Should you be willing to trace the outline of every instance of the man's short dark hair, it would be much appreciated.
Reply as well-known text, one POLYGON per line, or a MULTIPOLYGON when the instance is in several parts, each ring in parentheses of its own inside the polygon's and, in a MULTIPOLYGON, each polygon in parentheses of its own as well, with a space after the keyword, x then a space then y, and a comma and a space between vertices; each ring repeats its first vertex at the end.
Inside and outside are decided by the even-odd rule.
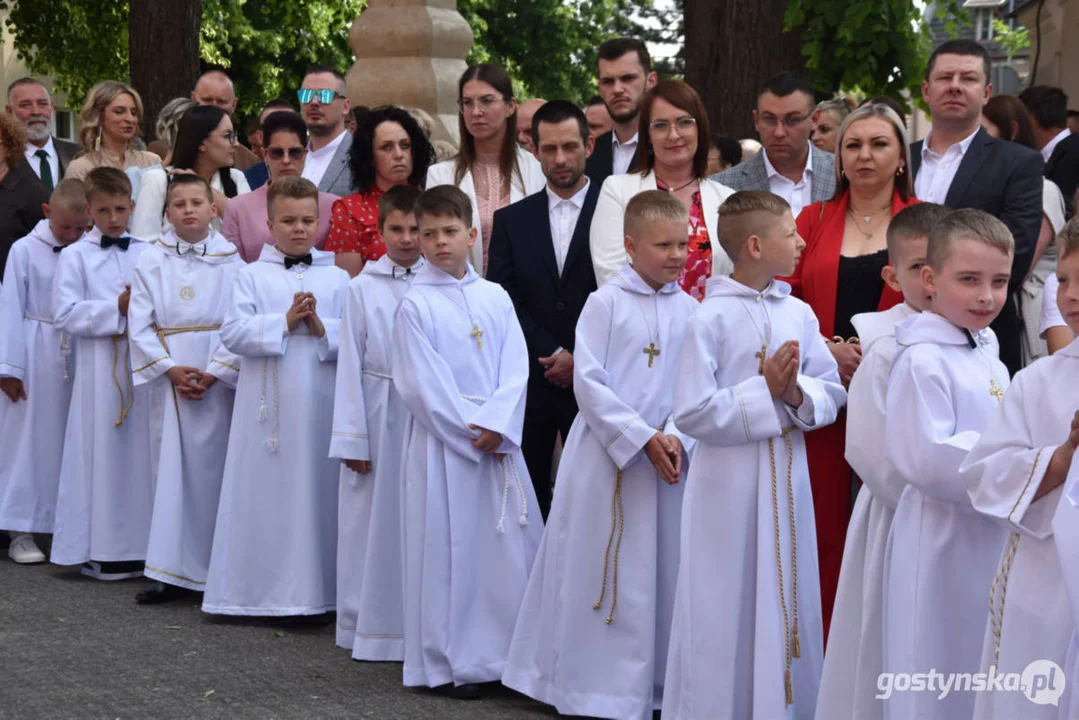
POLYGON ((814 96, 814 87, 808 76, 803 75, 788 71, 782 71, 765 80, 758 94, 758 98, 767 92, 779 97, 786 97, 795 92, 800 92, 808 95, 812 103, 814 96))
POLYGON ((378 201, 378 225, 380 232, 389 215, 395 211, 407 214, 414 213, 416 202, 421 193, 419 189, 407 184, 396 185, 385 191, 378 201))
POLYGON ((417 199, 414 206, 414 212, 417 220, 421 220, 426 215, 457 218, 462 221, 467 228, 472 228, 472 205, 468 195, 454 185, 440 185, 425 191, 417 199))
POLYGON ((742 162, 743 153, 741 145, 737 139, 719 135, 712 136, 712 146, 719 151, 722 162, 728 165, 733 166, 742 162))
POLYGON ((346 79, 343 73, 335 67, 327 65, 311 65, 304 72, 303 79, 313 74, 332 74, 342 86, 346 86, 346 79))
POLYGON ((594 96, 590 97, 585 105, 585 109, 600 105, 606 106, 601 96, 597 95, 592 95, 594 96))
POLYGON ((651 70, 651 58, 645 43, 638 39, 626 37, 619 37, 603 41, 598 50, 598 59, 608 61, 614 61, 631 52, 635 52, 646 76, 651 70))
POLYGON ((935 66, 936 59, 939 55, 946 54, 978 57, 982 58, 985 83, 989 82, 991 70, 991 58, 985 47, 976 41, 965 39, 954 39, 943 43, 934 50, 929 59, 926 70, 925 79, 929 79, 935 66))
POLYGON ((1066 127, 1069 113, 1067 108, 1068 102, 1067 96, 1061 88, 1043 85, 1039 85, 1027 89, 1021 92, 1018 97, 1041 128, 1047 129, 1061 129, 1066 127))
POLYGON ((1079 110, 1075 110, 1069 109, 1067 112, 1067 116, 1068 118, 1075 117, 1079 117, 1079 110))
POLYGON ((308 140, 308 135, 306 123, 300 115, 290 110, 278 110, 267 115, 262 125, 263 145, 268 147, 274 134, 281 131, 293 133, 298 137, 300 144, 306 147, 308 140))
POLYGON ((571 102, 564 100, 553 100, 542 105, 533 115, 531 127, 531 132, 534 145, 538 150, 539 144, 539 123, 557 124, 568 120, 576 120, 581 132, 582 142, 586 143, 590 134, 587 119, 583 111, 571 102))

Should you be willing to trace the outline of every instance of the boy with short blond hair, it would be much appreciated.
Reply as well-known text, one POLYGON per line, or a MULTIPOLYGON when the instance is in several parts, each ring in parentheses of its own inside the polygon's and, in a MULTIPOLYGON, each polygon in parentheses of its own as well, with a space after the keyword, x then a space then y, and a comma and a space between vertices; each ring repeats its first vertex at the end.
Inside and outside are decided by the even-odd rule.
POLYGON ((74 380, 62 455, 51 562, 62 565, 83 565, 82 573, 100 580, 118 580, 142 575, 153 500, 153 482, 150 453, 148 393, 134 386, 131 369, 127 318, 133 274, 138 257, 149 245, 125 232, 133 206, 130 179, 117 168, 101 167, 90 170, 84 181, 89 209, 95 225, 82 240, 61 253, 52 292, 56 326, 73 337, 74 380))
POLYGON ((268 224, 276 244, 264 246, 258 261, 240 268, 233 283, 231 303, 221 327, 223 347, 241 357, 211 556, 202 609, 213 614, 261 616, 323 615, 335 609, 338 463, 329 457, 339 326, 349 275, 334 265, 333 254, 312 249, 318 226, 318 190, 309 180, 288 176, 271 183, 268 193, 268 224))
POLYGON ((885 311, 859 314, 851 318, 862 347, 862 361, 852 379, 848 390, 846 459, 864 484, 857 496, 847 534, 836 600, 836 616, 844 620, 831 626, 817 707, 817 717, 839 720, 870 720, 883 717, 883 705, 877 698, 877 679, 883 665, 883 593, 885 554, 895 509, 905 485, 893 467, 882 459, 887 390, 891 370, 896 354, 895 330, 897 323, 927 308, 930 302, 921 284, 921 269, 926 261, 928 237, 934 226, 951 212, 946 206, 922 202, 903 209, 890 220, 887 233, 889 264, 881 271, 887 286, 902 293, 905 301, 885 311))
POLYGON ((0 297, 0 387, 6 398, 0 396, 0 528, 10 532, 9 558, 20 564, 45 562, 45 555, 36 545, 31 533, 52 533, 61 455, 57 444, 63 440, 71 394, 70 337, 54 326, 52 283, 61 252, 84 234, 88 219, 84 183, 71 179, 60 181, 43 209, 47 219, 39 221, 29 235, 13 243, 6 265, 0 297))
POLYGON ((353 659, 373 661, 400 661, 404 659, 400 502, 401 497, 400 452, 408 412, 393 385, 393 366, 390 361, 393 320, 400 298, 407 293, 417 272, 423 267, 414 205, 421 191, 405 184, 388 189, 379 200, 379 232, 388 251, 379 260, 367 262, 358 276, 349 283, 338 362, 330 456, 342 459, 338 505, 337 586, 337 645, 352 650, 353 659))
MULTIPOLYGON (((933 297, 928 311, 913 316, 896 326, 896 341, 900 348, 889 379, 884 430, 884 456, 905 484, 893 520, 885 581, 884 673, 922 673, 934 668, 947 673, 978 673, 985 622, 986 597, 996 572, 1006 534, 1001 526, 975 512, 959 469, 1000 404, 1009 383, 1008 370, 998 358, 998 344, 989 325, 1005 306, 1014 246, 1006 225, 979 209, 954 210, 934 226, 929 236, 926 265, 920 270, 924 293, 933 297)), ((885 712, 893 717, 955 718, 972 716, 975 700, 971 692, 953 692, 940 699, 937 693, 904 692, 891 695, 885 712)))
POLYGON ((661 706, 678 558, 680 520, 687 465, 683 445, 691 444, 671 422, 677 366, 687 325, 698 304, 676 283, 686 263, 688 214, 683 204, 669 193, 653 189, 634 196, 627 205, 624 220, 626 252, 632 261, 586 301, 576 330, 574 388, 581 409, 565 441, 552 509, 516 626, 503 681, 508 686, 555 707, 564 715, 647 719, 661 706))
POLYGON ((720 208, 720 241, 734 263, 733 275, 709 278, 704 301, 690 322, 676 375, 674 423, 695 440, 683 508, 680 564, 663 705, 664 719, 812 717, 824 653, 813 509, 803 433, 832 423, 846 398, 835 363, 809 306, 790 295, 790 286, 774 277, 790 275, 804 246, 787 203, 766 191, 744 191, 733 194, 720 208))
POLYGON ((501 679, 518 610, 543 528, 537 502, 520 450, 529 362, 525 342, 511 299, 501 287, 482 278, 468 265, 469 250, 476 241, 470 199, 455 186, 439 186, 423 193, 414 206, 427 265, 418 272, 407 295, 402 299, 394 320, 392 354, 394 384, 412 416, 406 425, 402 455, 404 566, 404 684, 446 687, 454 697, 471 698, 480 695, 480 684, 501 679))

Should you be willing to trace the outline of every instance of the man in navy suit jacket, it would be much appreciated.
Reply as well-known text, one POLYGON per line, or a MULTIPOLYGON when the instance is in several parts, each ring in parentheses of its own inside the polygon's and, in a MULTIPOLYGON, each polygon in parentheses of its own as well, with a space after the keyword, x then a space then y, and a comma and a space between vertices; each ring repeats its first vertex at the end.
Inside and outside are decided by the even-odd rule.
POLYGON ((578 410, 572 387, 575 328, 586 299, 597 288, 589 248, 589 230, 601 186, 584 175, 586 159, 593 149, 585 114, 569 101, 557 100, 543 105, 534 115, 532 125, 533 140, 547 183, 543 190, 495 212, 490 243, 487 279, 501 284, 512 297, 529 351, 530 371, 521 449, 545 520, 550 510, 552 461, 557 434, 565 440, 578 410))
POLYGON ((976 208, 998 217, 1009 229, 1014 237, 1015 248, 1008 302, 992 325, 1000 345, 1000 358, 1013 375, 1022 367, 1021 344, 1022 326, 1017 304, 1019 290, 1032 264, 1042 221, 1043 162, 1039 153, 1023 146, 991 137, 980 125, 981 111, 993 91, 989 82, 990 58, 983 46, 971 40, 951 40, 938 47, 931 56, 921 93, 931 108, 932 129, 925 140, 912 144, 911 158, 917 199, 943 204, 953 209, 976 208))

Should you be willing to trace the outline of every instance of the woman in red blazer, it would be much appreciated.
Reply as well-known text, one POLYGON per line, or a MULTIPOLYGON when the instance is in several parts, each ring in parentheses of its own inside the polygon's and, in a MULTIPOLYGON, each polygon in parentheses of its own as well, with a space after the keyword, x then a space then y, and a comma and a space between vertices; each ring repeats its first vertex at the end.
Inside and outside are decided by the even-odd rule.
MULTIPOLYGON (((855 314, 885 310, 903 301, 902 295, 885 285, 880 271, 888 264, 886 233, 891 217, 916 200, 912 197, 908 135, 899 116, 885 105, 869 104, 848 115, 839 132, 836 148, 837 191, 833 199, 806 206, 797 219, 798 231, 807 244, 793 276, 785 279, 792 285, 793 293, 812 307, 838 364, 841 379, 846 387, 861 360, 861 351, 851 319, 855 314)), ((815 511, 825 638, 828 632, 842 560, 847 525, 853 502, 853 474, 844 457, 846 423, 842 413, 836 423, 806 435, 806 447, 815 511)))

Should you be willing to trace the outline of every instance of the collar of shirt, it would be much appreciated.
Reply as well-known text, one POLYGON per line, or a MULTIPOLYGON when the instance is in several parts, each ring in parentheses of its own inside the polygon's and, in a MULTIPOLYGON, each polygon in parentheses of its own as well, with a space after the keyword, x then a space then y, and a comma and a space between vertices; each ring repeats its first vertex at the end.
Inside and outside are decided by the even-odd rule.
POLYGON ((45 145, 40 148, 33 144, 27 141, 25 148, 25 156, 29 159, 38 162, 40 159, 36 157, 35 153, 39 150, 45 150, 51 160, 57 159, 57 154, 51 136, 49 136, 46 141, 45 145))
POLYGON ((931 149, 932 129, 927 135, 924 141, 921 153, 923 161, 928 157, 942 157, 954 148, 958 148, 959 157, 962 158, 970 146, 981 127, 979 125, 971 134, 961 141, 952 145, 942 154, 935 153, 931 149))
POLYGON ((634 134, 630 139, 623 143, 619 141, 617 134, 612 131, 612 144, 613 148, 635 146, 638 144, 639 136, 639 132, 634 134))
POLYGON ((580 211, 583 207, 590 183, 590 179, 586 177, 586 183, 579 191, 569 198, 563 198, 553 192, 549 185, 545 187, 548 199, 549 210, 553 211, 564 202, 568 202, 572 204, 580 211))
POLYGON ((1053 152, 1058 144, 1063 140, 1067 138, 1071 133, 1070 129, 1065 128, 1052 139, 1042 148, 1041 152, 1045 161, 1048 162, 1051 157, 1053 152))
POLYGON ((345 137, 347 130, 343 130, 342 132, 321 149, 316 150, 311 147, 309 142, 308 157, 320 158, 334 154, 345 137))
MULTIPOLYGON (((767 176, 770 179, 780 174, 771 163, 768 157, 766 149, 762 147, 760 152, 763 157, 767 176)), ((805 167, 802 175, 801 182, 805 182, 811 179, 813 174, 812 163, 812 146, 810 146, 805 167)))

